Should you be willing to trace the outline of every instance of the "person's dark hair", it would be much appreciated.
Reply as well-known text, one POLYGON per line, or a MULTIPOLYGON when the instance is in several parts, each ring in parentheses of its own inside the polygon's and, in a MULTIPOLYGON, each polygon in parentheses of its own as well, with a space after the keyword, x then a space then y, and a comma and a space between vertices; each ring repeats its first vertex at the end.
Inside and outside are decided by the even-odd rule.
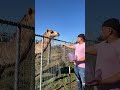
POLYGON ((85 35, 84 34, 80 34, 77 36, 83 38, 84 42, 85 40, 85 35))
POLYGON ((102 25, 103 28, 104 26, 113 28, 119 35, 120 38, 120 21, 119 20, 114 18, 109 18, 111 19, 106 20, 102 25))

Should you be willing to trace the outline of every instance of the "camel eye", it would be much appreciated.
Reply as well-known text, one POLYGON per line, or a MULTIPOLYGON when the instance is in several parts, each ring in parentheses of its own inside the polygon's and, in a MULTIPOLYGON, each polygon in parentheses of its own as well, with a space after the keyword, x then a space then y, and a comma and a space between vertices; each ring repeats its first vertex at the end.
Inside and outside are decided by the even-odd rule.
POLYGON ((50 33, 55 33, 53 31, 50 33))

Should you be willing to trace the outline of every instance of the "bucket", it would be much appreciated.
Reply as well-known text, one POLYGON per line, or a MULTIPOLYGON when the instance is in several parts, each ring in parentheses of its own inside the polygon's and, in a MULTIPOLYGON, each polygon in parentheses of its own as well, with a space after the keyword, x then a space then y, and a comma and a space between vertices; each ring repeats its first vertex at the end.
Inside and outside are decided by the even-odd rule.
POLYGON ((70 52, 72 53, 68 53, 68 56, 67 54, 69 62, 74 62, 75 59, 76 61, 75 54, 74 52, 70 52))

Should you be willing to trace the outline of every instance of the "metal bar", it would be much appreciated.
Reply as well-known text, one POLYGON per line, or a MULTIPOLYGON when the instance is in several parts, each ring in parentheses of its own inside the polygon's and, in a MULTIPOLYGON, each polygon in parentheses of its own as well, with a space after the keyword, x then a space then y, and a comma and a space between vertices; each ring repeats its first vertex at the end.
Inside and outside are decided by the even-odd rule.
POLYGON ((69 90, 71 90, 71 69, 69 64, 69 90))
POLYGON ((47 38, 58 41, 68 43, 73 44, 75 43, 69 42, 68 42, 61 40, 48 37, 46 37, 42 35, 35 34, 35 36, 47 38))
MULTIPOLYGON (((64 45, 63 47, 63 61, 65 61, 65 57, 66 51, 65 52, 66 47, 64 45)), ((66 43, 65 42, 65 44, 66 44, 66 43)))
POLYGON ((43 39, 42 37, 42 41, 41 52, 41 58, 40 71, 40 90, 42 90, 42 67, 43 55, 43 39))
MULTIPOLYGON (((35 54, 35 46, 33 44, 32 49, 31 51, 33 55, 32 57, 31 64, 31 77, 30 90, 35 90, 35 77, 34 79, 35 75, 35 58, 33 57, 35 54)), ((34 33, 35 33, 35 32, 34 31, 34 33)), ((34 38, 34 37, 33 36, 33 38, 34 38)))
POLYGON ((21 31, 21 27, 17 30, 17 34, 16 45, 17 49, 16 47, 16 57, 15 70, 15 84, 14 82, 15 86, 14 84, 14 90, 18 90, 18 74, 19 74, 18 72, 19 70, 18 71, 19 67, 18 63, 19 65, 20 55, 20 37, 21 31))
MULTIPOLYGON (((69 42, 62 40, 52 38, 41 35, 35 34, 35 36, 47 38, 58 41, 66 43, 74 44, 76 43, 69 42)), ((86 39, 86 41, 89 41, 99 43, 101 41, 94 40, 90 40, 86 39)))
POLYGON ((0 19, 0 23, 9 25, 21 27, 33 30, 35 30, 35 27, 28 26, 20 23, 18 22, 14 22, 6 20, 0 19))
POLYGON ((49 43, 48 48, 48 58, 47 65, 51 64, 50 63, 50 44, 52 43, 49 43))

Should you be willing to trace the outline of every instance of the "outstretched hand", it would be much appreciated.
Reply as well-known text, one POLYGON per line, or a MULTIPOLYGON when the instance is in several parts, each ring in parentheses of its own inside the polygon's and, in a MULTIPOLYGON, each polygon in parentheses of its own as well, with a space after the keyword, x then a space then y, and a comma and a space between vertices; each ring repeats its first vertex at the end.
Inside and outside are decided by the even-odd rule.
POLYGON ((65 44, 61 44, 61 46, 65 46, 65 44))

